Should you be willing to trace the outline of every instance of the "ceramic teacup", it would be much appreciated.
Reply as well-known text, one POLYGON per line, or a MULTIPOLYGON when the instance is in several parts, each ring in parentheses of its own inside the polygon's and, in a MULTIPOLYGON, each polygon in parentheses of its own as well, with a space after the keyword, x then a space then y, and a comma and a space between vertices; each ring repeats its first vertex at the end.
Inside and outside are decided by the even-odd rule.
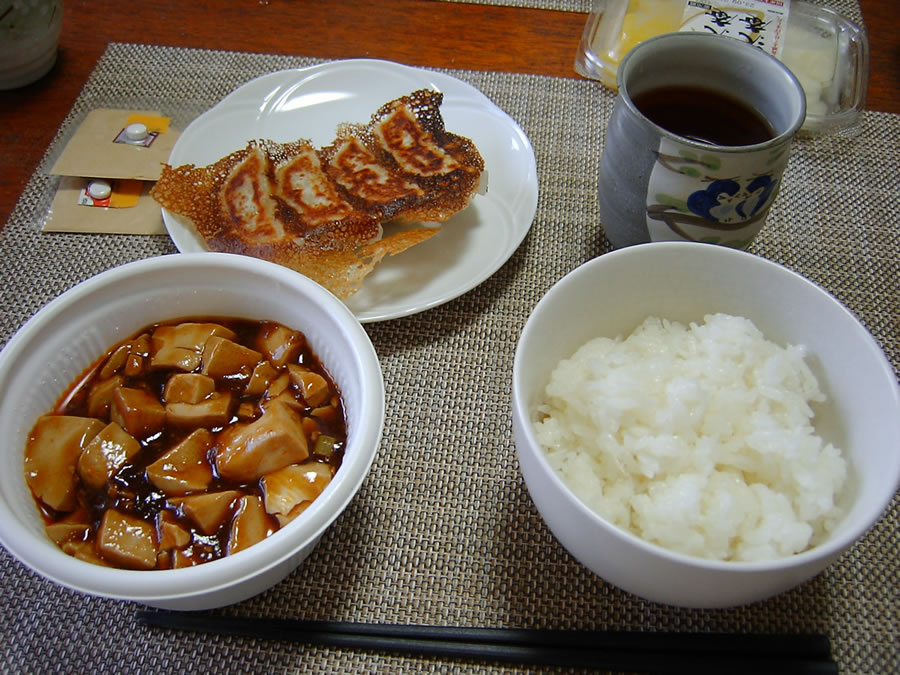
POLYGON ((47 74, 56 62, 58 45, 62 29, 63 13, 63 0, 29 0, 25 2, 1 3, 0 8, 0 91, 14 89, 32 83, 47 74))
POLYGON ((601 161, 599 193, 600 219, 610 243, 616 248, 654 241, 678 240, 701 241, 745 248, 760 231, 781 184, 793 137, 805 119, 805 94, 795 76, 779 60, 757 48, 731 38, 688 32, 663 35, 640 43, 625 56, 618 70, 618 95, 607 132, 601 161))

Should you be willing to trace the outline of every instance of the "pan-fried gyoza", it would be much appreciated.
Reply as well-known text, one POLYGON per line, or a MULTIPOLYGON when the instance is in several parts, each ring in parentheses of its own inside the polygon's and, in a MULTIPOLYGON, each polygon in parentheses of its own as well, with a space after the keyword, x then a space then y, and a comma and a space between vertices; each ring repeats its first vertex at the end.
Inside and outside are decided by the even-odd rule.
POLYGON ((190 220, 211 250, 244 254, 267 259, 292 268, 324 285, 344 299, 359 289, 363 279, 385 255, 395 255, 435 235, 440 229, 432 224, 445 221, 468 205, 482 184, 483 159, 471 140, 446 131, 439 107, 443 97, 439 91, 419 90, 383 105, 366 124, 340 123, 333 143, 317 150, 307 139, 282 144, 269 140, 256 140, 207 167, 166 165, 151 194, 163 207, 190 220), (384 236, 382 225, 388 221, 425 224, 384 236))

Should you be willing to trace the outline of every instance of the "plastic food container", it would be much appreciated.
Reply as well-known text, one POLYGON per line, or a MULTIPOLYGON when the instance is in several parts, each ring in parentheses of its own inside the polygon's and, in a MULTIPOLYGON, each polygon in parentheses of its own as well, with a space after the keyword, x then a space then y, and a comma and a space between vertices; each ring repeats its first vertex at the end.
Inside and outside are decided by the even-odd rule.
MULTIPOLYGON (((864 28, 831 9, 796 0, 790 3, 781 46, 776 55, 795 73, 807 96, 807 117, 801 131, 812 135, 829 134, 852 135, 860 131, 859 113, 864 109, 869 75, 869 44, 864 28)), ((697 29, 683 26, 686 0, 594 0, 593 9, 586 23, 575 62, 575 71, 588 78, 599 80, 615 92, 618 65, 627 52, 642 41, 663 33, 697 29)))

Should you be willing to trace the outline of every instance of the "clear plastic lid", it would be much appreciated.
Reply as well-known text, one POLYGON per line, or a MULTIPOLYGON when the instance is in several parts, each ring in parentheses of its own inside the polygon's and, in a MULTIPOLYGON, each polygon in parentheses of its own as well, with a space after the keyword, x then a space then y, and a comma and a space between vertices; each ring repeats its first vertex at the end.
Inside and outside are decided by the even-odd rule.
MULTIPOLYGON (((834 134, 851 135, 860 131, 859 113, 864 109, 869 75, 869 48, 867 35, 862 27, 830 9, 795 0, 789 6, 786 28, 779 57, 792 71, 803 86, 807 99, 807 117, 801 131, 808 134, 834 134)), ((621 60, 632 47, 654 36, 683 29, 685 0, 595 0, 593 8, 585 26, 575 63, 575 71, 586 77, 598 80, 612 90, 616 90, 616 71, 621 60)))

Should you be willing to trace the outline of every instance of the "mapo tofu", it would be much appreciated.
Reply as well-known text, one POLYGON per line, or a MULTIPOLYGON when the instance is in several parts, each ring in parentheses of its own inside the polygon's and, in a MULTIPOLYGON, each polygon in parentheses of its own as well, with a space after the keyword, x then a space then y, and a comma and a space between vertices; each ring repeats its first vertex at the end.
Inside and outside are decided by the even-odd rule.
POLYGON ((328 485, 341 465, 346 438, 346 423, 339 390, 300 332, 275 323, 223 318, 203 318, 150 326, 110 349, 70 387, 53 410, 37 420, 25 447, 25 477, 46 523, 47 535, 66 553, 95 564, 138 570, 169 569, 195 565, 239 552, 265 538, 298 517, 328 485))

